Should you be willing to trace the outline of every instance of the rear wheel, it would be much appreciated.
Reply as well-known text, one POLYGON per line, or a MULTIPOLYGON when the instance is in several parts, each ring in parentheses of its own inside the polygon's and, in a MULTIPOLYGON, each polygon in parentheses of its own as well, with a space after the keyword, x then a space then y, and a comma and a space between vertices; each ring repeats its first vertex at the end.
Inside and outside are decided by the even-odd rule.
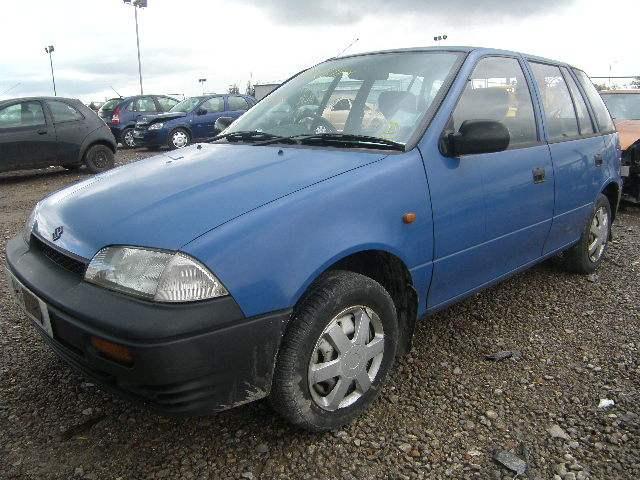
POLYGON ((190 136, 186 130, 179 128, 172 131, 169 136, 169 147, 173 149, 177 149, 185 147, 189 144, 190 140, 190 136))
POLYGON ((122 132, 121 136, 122 140, 121 142, 124 148, 134 148, 136 147, 135 140, 133 135, 134 129, 132 128, 127 128, 122 132))
POLYGON ((596 202, 594 209, 584 230, 579 242, 565 253, 565 265, 571 271, 578 273, 588 274, 593 272, 597 269, 603 258, 610 235, 612 214, 609 202, 605 195, 600 194, 596 202))
POLYGON ((395 307, 391 298, 385 289, 371 278, 351 272, 333 271, 322 277, 310 290, 296 308, 278 355, 270 400, 276 410, 294 424, 311 431, 324 431, 334 429, 352 420, 365 410, 377 395, 394 361, 398 340, 398 331, 395 307))
POLYGON ((84 158, 84 162, 88 170, 92 173, 99 173, 107 170, 113 167, 115 163, 114 154, 110 148, 104 145, 98 144, 90 147, 85 154, 84 158))

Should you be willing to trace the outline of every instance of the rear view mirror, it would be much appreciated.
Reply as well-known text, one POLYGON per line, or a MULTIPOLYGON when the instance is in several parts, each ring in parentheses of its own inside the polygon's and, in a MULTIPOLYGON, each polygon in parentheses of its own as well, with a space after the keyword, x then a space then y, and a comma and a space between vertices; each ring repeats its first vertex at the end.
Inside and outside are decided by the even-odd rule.
POLYGON ((216 133, 220 133, 221 132, 227 128, 233 123, 234 119, 230 117, 223 116, 218 118, 215 122, 214 127, 216 133))
POLYGON ((479 120, 469 120, 462 123, 458 133, 451 133, 443 139, 444 155, 452 157, 457 157, 463 155, 489 153, 499 152, 507 149, 510 143, 510 135, 508 130, 503 123, 497 121, 479 120))

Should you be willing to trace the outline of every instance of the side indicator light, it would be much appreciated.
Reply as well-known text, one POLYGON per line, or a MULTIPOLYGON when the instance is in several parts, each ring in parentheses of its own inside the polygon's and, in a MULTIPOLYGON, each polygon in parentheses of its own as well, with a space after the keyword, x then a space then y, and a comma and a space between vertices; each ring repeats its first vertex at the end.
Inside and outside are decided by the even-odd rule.
POLYGON ((118 363, 128 366, 133 365, 133 356, 130 350, 126 347, 98 337, 92 336, 90 339, 93 347, 103 356, 118 363))
POLYGON ((405 213, 402 218, 403 222, 403 223, 408 224, 415 222, 416 218, 416 213, 412 212, 407 212, 409 213, 405 213))

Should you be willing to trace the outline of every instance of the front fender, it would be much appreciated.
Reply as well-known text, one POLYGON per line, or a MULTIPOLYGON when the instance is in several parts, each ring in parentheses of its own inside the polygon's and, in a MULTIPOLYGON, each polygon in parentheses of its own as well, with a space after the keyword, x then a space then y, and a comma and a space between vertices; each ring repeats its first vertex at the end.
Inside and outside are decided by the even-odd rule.
MULTIPOLYGON (((420 153, 415 149, 407 153, 390 155, 379 161, 357 168, 302 189, 235 218, 182 247, 182 250, 203 262, 219 277, 246 315, 251 316, 292 307, 315 279, 335 262, 355 252, 374 249, 387 251, 399 257, 409 269, 431 264, 433 250, 433 231, 427 183, 420 153), (418 220, 408 225, 403 223, 402 216, 408 212, 415 212, 418 220)), ((413 277, 417 292, 426 292, 426 283, 430 277, 429 268, 417 268, 419 278, 413 277)))

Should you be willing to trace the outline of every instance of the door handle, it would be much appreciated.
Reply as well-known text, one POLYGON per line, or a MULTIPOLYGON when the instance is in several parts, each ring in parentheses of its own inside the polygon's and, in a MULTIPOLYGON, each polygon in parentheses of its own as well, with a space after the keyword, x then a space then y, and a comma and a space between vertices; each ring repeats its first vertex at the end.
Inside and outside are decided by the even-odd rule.
POLYGON ((543 168, 538 167, 533 169, 532 173, 533 175, 533 179, 535 184, 542 183, 545 181, 545 176, 546 176, 544 167, 543 168))
POLYGON ((596 154, 594 157, 594 161, 596 166, 602 166, 603 164, 603 155, 601 154, 596 154))
POLYGON ((41 129, 37 131, 38 136, 39 135, 43 135, 47 134, 47 130, 45 129, 41 129))

